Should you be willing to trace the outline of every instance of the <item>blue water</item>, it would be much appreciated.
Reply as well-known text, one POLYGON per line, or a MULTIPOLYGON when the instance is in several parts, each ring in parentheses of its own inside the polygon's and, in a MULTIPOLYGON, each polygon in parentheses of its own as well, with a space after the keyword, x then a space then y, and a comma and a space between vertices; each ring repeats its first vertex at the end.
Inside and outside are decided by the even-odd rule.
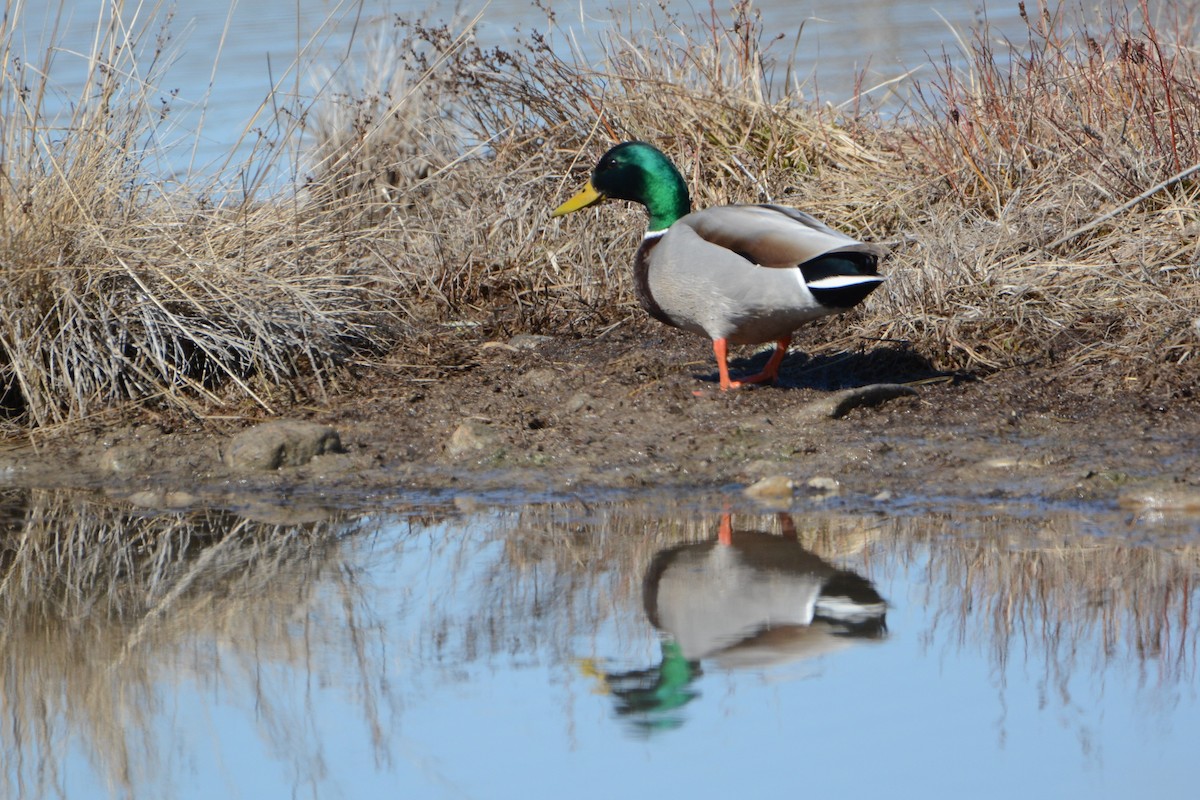
MULTIPOLYGON (((150 88, 151 106, 163 100, 170 109, 167 123, 160 126, 153 169, 164 178, 226 174, 233 184, 261 136, 281 147, 276 121, 286 128, 288 115, 278 119, 273 111, 282 105, 298 116, 319 101, 331 70, 355 77, 371 59, 371 31, 388 27, 395 16, 448 23, 456 32, 477 18, 477 42, 483 46, 515 47, 532 30, 550 30, 545 14, 523 0, 465 3, 456 15, 453 5, 410 2, 310 0, 263 0, 251 3, 178 0, 166 6, 126 2, 123 18, 139 43, 139 69, 129 85, 142 81, 161 44, 159 77, 150 88)), ((931 77, 930 62, 946 50, 955 54, 982 13, 977 5, 925 0, 807 0, 768 0, 754 4, 762 15, 766 40, 776 39, 769 51, 779 64, 794 60, 791 87, 808 99, 841 105, 851 101, 859 89, 873 102, 886 103, 908 92, 914 78, 931 77)), ((51 49, 50 94, 43 109, 50 115, 69 113, 82 93, 97 28, 111 6, 107 0, 22 2, 10 19, 15 52, 40 69, 45 53, 51 49)), ((593 64, 600 64, 600 39, 614 30, 613 17, 598 5, 562 7, 558 5, 555 41, 563 48, 571 37, 593 64)), ((1015 2, 999 4, 987 14, 996 35, 1024 38, 1015 2)), ((296 157, 280 160, 281 179, 303 179, 303 166, 296 157)), ((683 24, 696 24, 690 4, 674 4, 672 10, 683 24)), ((640 15, 617 3, 635 22, 640 15)))
MULTIPOLYGON (((520 798, 811 794, 946 797, 1188 796, 1195 784, 1191 756, 1200 728, 1194 621, 1200 553, 1200 518, 1135 518, 1101 506, 1057 511, 960 506, 926 514, 800 506, 784 517, 740 508, 725 518, 719 497, 710 511, 665 509, 661 502, 478 509, 383 509, 351 515, 313 539, 281 528, 266 537, 251 524, 213 550, 244 546, 248 540, 288 541, 276 550, 223 563, 204 548, 187 557, 149 614, 132 604, 62 638, 63 656, 24 660, 13 653, 36 649, 18 620, 6 619, 4 681, 22 697, 6 696, 0 739, 10 795, 41 796, 35 776, 49 769, 65 797, 373 797, 520 798), (749 597, 770 585, 794 597, 840 570, 884 599, 865 627, 820 616, 803 624, 803 601, 681 660, 696 638, 669 625, 672 591, 683 591, 711 620, 748 609, 749 597), (661 630, 653 627, 644 604, 653 584, 661 630), (731 537, 722 542, 723 519, 732 520, 731 537), (658 579, 649 565, 667 563, 658 579)), ((160 518, 165 529, 189 523, 187 513, 160 518)))

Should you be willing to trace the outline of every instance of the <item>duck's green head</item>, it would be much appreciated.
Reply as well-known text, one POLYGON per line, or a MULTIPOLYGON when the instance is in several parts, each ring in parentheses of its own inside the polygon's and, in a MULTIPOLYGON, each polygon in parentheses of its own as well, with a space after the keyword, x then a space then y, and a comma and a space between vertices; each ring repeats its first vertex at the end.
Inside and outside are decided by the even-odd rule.
POLYGON ((690 200, 685 182, 679 172, 665 154, 648 143, 633 141, 617 145, 602 156, 584 189, 556 209, 551 216, 557 217, 576 211, 607 199, 621 199, 643 204, 649 212, 649 231, 663 230, 690 211, 690 200))

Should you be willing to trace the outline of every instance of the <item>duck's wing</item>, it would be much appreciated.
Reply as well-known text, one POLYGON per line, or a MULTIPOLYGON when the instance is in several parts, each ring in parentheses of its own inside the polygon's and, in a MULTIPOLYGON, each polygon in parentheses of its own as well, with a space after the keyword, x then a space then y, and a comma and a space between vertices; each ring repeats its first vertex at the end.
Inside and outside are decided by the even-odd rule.
POLYGON ((865 266, 873 272, 875 262, 883 253, 881 248, 854 239, 831 228, 805 212, 781 206, 766 204, 751 205, 747 204, 712 207, 686 215, 677 224, 687 225, 706 241, 727 249, 757 265, 774 268, 793 268, 822 256, 837 254, 861 254, 865 266))

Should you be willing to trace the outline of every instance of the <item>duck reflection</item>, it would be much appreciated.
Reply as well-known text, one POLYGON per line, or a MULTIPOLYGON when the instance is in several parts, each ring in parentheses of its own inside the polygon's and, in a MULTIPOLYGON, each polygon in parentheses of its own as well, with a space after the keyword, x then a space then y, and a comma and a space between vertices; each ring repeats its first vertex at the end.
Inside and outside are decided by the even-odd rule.
POLYGON ((676 712, 700 694, 693 686, 705 661, 721 669, 763 668, 832 653, 864 640, 881 640, 886 634, 886 603, 868 580, 853 572, 840 569, 800 546, 791 516, 781 515, 783 536, 750 530, 733 530, 731 514, 723 514, 716 539, 667 548, 654 555, 643 582, 643 603, 648 619, 662 634, 662 660, 652 668, 603 674, 592 662, 583 666, 615 700, 617 714, 631 721, 636 731, 647 733, 680 726, 684 719, 676 712))

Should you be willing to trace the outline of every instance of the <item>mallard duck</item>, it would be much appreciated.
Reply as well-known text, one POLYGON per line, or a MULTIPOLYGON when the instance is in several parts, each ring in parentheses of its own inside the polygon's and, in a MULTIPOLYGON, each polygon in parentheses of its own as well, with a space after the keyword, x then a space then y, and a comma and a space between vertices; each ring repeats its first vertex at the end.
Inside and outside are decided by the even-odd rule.
POLYGON ((775 381, 794 331, 810 320, 849 309, 859 303, 885 279, 876 272, 881 249, 846 236, 799 210, 771 204, 743 204, 720 206, 693 212, 686 182, 668 157, 650 144, 633 140, 615 146, 601 157, 584 189, 553 211, 556 218, 608 199, 622 199, 645 205, 649 218, 648 228, 634 258, 634 287, 641 306, 662 323, 711 337, 722 391, 747 384, 775 381), (735 381, 730 378, 727 360, 728 345, 759 344, 774 341, 775 348, 761 373, 735 381))

